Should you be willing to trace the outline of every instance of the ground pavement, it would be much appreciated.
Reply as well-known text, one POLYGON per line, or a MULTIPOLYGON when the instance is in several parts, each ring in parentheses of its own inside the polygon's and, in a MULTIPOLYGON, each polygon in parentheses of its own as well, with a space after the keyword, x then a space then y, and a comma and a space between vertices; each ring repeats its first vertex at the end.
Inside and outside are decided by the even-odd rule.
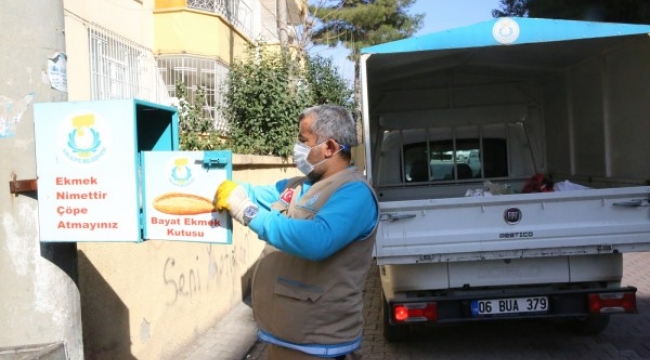
MULTIPOLYGON (((364 315, 366 320, 363 345, 364 359, 407 360, 453 359, 461 360, 488 359, 500 360, 509 359, 568 359, 573 360, 586 359, 650 359, 650 253, 632 253, 624 255, 624 274, 622 285, 636 286, 639 314, 613 316, 609 326, 603 333, 595 336, 579 336, 572 333, 564 323, 556 321, 537 321, 531 320, 475 323, 425 329, 415 332, 410 340, 403 343, 394 344, 385 342, 382 335, 381 300, 381 290, 376 266, 374 266, 368 277, 364 294, 364 315)), ((186 360, 267 360, 264 344, 256 341, 256 330, 249 305, 242 303, 179 358, 186 360)))

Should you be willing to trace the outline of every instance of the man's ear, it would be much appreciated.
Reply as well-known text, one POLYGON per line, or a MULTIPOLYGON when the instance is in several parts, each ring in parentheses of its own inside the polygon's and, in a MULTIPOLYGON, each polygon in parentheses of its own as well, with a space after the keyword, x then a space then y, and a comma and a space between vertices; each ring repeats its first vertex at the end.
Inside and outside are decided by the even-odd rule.
POLYGON ((339 147, 338 143, 333 139, 332 140, 331 138, 326 141, 324 155, 327 159, 328 158, 332 156, 338 151, 339 147))

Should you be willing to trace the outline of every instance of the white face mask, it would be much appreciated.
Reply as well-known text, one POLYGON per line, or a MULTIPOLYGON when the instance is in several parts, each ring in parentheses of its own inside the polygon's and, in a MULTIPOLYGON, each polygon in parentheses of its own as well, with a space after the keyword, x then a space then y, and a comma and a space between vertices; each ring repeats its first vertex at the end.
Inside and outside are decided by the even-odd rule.
MULTIPOLYGON (((328 160, 329 158, 324 159, 316 164, 310 164, 307 158, 313 148, 323 145, 326 141, 323 142, 312 147, 300 142, 296 142, 293 149, 294 155, 294 161, 299 170, 305 175, 309 175, 314 169, 317 166, 328 160)), ((341 146, 333 155, 335 155, 343 149, 341 146)))
POLYGON ((314 169, 318 165, 327 160, 326 159, 314 165, 310 164, 307 158, 313 148, 322 145, 324 142, 313 147, 309 147, 309 146, 301 142, 297 142, 294 146, 293 152, 294 154, 294 161, 299 170, 305 175, 309 175, 314 169))

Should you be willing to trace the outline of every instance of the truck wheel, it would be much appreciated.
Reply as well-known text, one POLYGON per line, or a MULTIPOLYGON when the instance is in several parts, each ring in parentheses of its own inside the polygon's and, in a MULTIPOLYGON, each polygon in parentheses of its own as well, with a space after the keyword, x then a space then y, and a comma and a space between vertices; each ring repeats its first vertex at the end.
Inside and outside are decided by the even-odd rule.
POLYGON ((571 327, 573 331, 577 334, 582 335, 595 335, 600 333, 606 329, 609 323, 610 317, 609 315, 589 315, 591 316, 579 317, 572 319, 571 327))
POLYGON ((387 342, 399 342, 403 341, 407 339, 410 332, 410 328, 406 325, 396 326, 390 324, 390 311, 389 307, 388 302, 384 299, 382 303, 383 325, 383 333, 384 337, 387 342))

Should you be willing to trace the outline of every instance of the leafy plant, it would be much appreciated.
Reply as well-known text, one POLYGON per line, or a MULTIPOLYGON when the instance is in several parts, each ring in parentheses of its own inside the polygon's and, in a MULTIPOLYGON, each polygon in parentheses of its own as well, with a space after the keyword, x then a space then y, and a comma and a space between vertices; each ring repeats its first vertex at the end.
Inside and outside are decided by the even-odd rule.
POLYGON ((230 148, 228 145, 228 139, 218 132, 206 132, 202 133, 190 132, 180 133, 180 146, 181 150, 195 151, 202 150, 217 150, 230 148))
POLYGON ((338 72, 338 68, 334 66, 331 59, 318 56, 312 56, 308 58, 306 69, 306 77, 311 89, 310 95, 312 104, 335 104, 348 107, 352 112, 354 104, 352 98, 354 92, 346 81, 342 78, 338 72))
POLYGON ((187 86, 181 81, 177 81, 175 85, 176 92, 176 96, 179 100, 179 105, 178 105, 180 121, 179 124, 181 132, 204 132, 211 131, 213 127, 212 120, 204 115, 204 108, 207 104, 207 102, 204 89, 198 88, 195 92, 193 102, 188 101, 188 93, 187 86))
POLYGON ((300 81, 300 71, 297 63, 292 61, 288 52, 282 50, 279 54, 251 46, 247 51, 245 58, 234 62, 227 78, 226 106, 221 110, 229 126, 229 135, 233 151, 237 153, 281 156, 288 158, 291 144, 295 141, 296 117, 301 109, 307 104, 306 92, 300 81))
POLYGON ((205 113, 204 108, 207 104, 205 90, 200 88, 196 90, 194 100, 187 100, 190 98, 188 93, 187 86, 181 81, 177 81, 175 85, 176 95, 179 100, 178 108, 179 118, 179 129, 180 135, 179 140, 180 150, 211 150, 227 148, 227 141, 220 132, 213 131, 213 121, 205 113))
POLYGON ((228 125, 228 133, 214 132, 211 118, 206 117, 203 109, 206 103, 205 92, 201 89, 197 90, 194 101, 188 101, 187 88, 183 83, 176 83, 176 93, 179 99, 180 135, 181 150, 209 150, 230 148, 234 153, 277 156, 286 158, 290 156, 297 136, 299 113, 306 108, 321 104, 336 104, 353 109, 352 96, 353 92, 346 81, 342 79, 331 60, 318 56, 308 56, 298 52, 291 53, 287 50, 273 51, 251 46, 243 57, 233 63, 223 88, 225 104, 219 109, 228 125))
POLYGON ((227 79, 226 106, 221 110, 229 126, 229 142, 234 152, 238 153, 279 156, 286 158, 292 155, 292 149, 297 137, 298 117, 301 111, 308 107, 325 103, 351 106, 350 99, 352 92, 338 74, 337 69, 333 67, 331 61, 320 57, 310 57, 284 50, 275 52, 257 47, 250 47, 244 58, 234 63, 227 79))

